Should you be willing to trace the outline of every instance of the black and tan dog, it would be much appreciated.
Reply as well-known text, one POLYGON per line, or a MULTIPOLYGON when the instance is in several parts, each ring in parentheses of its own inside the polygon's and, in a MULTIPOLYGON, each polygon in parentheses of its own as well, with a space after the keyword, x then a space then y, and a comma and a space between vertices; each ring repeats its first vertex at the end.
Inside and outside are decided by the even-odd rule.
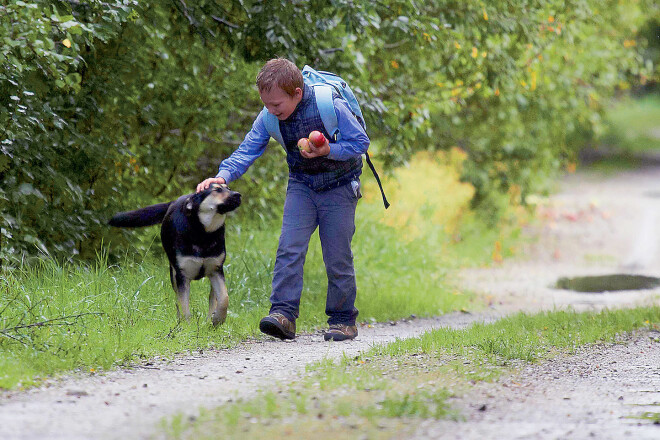
POLYGON ((133 211, 119 213, 113 216, 109 224, 116 227, 142 227, 161 223, 161 241, 169 260, 171 281, 177 297, 177 309, 179 318, 190 318, 189 304, 190 282, 207 276, 210 280, 209 313, 213 325, 222 324, 226 319, 228 304, 228 297, 223 268, 226 255, 225 244, 225 218, 227 213, 236 209, 241 203, 240 193, 231 190, 225 185, 213 185, 207 189, 198 193, 183 196, 172 202, 158 204, 133 211))

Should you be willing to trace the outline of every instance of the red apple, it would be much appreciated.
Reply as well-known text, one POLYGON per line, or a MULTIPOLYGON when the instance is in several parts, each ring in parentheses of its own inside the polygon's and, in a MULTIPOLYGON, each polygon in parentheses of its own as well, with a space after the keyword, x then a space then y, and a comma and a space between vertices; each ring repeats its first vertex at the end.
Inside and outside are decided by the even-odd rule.
POLYGON ((310 144, 309 139, 305 138, 300 138, 297 144, 299 149, 302 151, 303 150, 307 152, 311 152, 310 144))
POLYGON ((322 133, 318 131, 312 131, 309 135, 309 139, 316 147, 320 147, 324 145, 326 141, 326 139, 322 133))

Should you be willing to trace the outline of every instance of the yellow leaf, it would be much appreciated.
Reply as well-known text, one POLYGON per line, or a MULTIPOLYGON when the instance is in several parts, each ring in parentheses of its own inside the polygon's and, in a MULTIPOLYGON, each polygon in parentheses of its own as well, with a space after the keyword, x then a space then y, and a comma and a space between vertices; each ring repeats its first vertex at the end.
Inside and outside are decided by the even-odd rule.
POLYGON ((460 49, 461 47, 461 46, 458 42, 454 42, 454 45, 456 49, 460 49))
POLYGON ((64 39, 62 42, 62 43, 65 47, 70 48, 71 46, 71 41, 68 39, 64 39))
POLYGON ((475 47, 473 47, 472 50, 472 57, 475 58, 478 56, 478 49, 475 47))
POLYGON ((548 18, 548 22, 553 23, 555 20, 553 16, 549 16, 548 18))
POLYGON ((484 9, 483 12, 483 16, 484 20, 488 21, 488 15, 486 11, 484 9))
POLYGON ((392 60, 391 62, 391 66, 395 69, 398 69, 399 67, 399 65, 397 61, 396 60, 392 60))

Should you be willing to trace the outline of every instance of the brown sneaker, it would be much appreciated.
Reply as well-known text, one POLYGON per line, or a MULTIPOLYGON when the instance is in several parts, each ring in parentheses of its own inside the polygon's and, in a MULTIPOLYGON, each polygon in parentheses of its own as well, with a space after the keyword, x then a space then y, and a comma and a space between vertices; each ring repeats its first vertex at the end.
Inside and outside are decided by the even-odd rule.
POLYGON ((259 325, 260 331, 268 335, 282 339, 295 339, 295 322, 291 321, 283 315, 279 313, 272 313, 262 319, 261 320, 259 325))
POLYGON ((331 340, 336 341, 351 340, 355 338, 358 334, 357 326, 353 325, 339 324, 331 324, 328 331, 325 332, 324 336, 324 340, 329 341, 331 340))

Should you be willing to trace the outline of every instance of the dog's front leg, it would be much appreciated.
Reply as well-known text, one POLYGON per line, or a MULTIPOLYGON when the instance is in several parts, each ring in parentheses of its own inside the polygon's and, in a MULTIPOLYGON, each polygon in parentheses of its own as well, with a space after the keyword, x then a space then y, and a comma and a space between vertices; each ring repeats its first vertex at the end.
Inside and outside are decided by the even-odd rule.
POLYGON ((179 320, 184 319, 189 319, 191 315, 189 305, 190 285, 190 281, 181 271, 177 270, 173 267, 171 267, 171 282, 177 296, 176 300, 177 308, 177 315, 179 320))
POLYGON ((216 272, 209 276, 211 287, 209 298, 209 314, 214 326, 225 323, 228 307, 228 294, 224 278, 224 274, 221 272, 216 272))

